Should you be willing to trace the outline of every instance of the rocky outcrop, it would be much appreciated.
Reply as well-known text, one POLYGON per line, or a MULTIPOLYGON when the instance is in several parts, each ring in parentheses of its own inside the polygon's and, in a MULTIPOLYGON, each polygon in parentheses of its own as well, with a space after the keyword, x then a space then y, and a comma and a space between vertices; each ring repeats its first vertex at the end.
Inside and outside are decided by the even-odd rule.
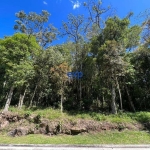
POLYGON ((1 113, 0 116, 0 121, 1 119, 6 120, 10 122, 17 122, 22 119, 23 119, 23 117, 18 115, 19 114, 15 114, 10 112, 4 112, 6 113, 1 113))
MULTIPOLYGON (((41 134, 52 135, 63 134, 76 135, 81 133, 90 132, 100 132, 106 130, 116 130, 121 131, 125 129, 132 130, 140 130, 144 128, 141 124, 136 124, 126 123, 128 124, 122 123, 117 123, 103 122, 91 120, 82 119, 78 119, 73 121, 68 119, 58 120, 50 120, 42 118, 38 115, 28 115, 20 116, 17 114, 16 114, 8 112, 6 113, 1 113, 0 116, 0 131, 4 130, 9 131, 8 134, 10 136, 14 136, 12 137, 19 136, 24 136, 30 134, 41 134)), ((149 126, 149 125, 150 124, 146 125, 149 126)))

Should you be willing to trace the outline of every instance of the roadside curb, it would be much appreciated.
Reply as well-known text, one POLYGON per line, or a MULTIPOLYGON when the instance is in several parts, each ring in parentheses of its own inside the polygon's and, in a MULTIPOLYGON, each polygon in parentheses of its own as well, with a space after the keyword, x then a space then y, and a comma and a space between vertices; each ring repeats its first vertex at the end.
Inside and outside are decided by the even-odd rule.
POLYGON ((98 144, 90 145, 80 145, 76 144, 78 145, 74 144, 76 145, 62 144, 57 144, 59 145, 55 144, 0 144, 0 146, 15 147, 21 147, 19 146, 28 147, 77 147, 75 148, 80 147, 88 147, 103 148, 150 148, 150 144, 146 145, 112 145, 114 144, 110 145, 98 145, 100 144, 96 145, 98 144))

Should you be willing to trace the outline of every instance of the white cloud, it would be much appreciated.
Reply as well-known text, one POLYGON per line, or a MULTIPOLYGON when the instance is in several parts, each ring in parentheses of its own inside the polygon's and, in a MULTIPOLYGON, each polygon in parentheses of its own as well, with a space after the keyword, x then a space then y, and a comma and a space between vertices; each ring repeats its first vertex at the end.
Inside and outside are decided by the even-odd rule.
POLYGON ((73 5, 73 9, 79 8, 80 7, 80 3, 78 1, 73 5))
POLYGON ((70 1, 73 5, 73 9, 75 9, 79 8, 81 4, 80 3, 78 0, 75 2, 71 0, 70 1))
POLYGON ((45 5, 47 5, 49 4, 45 1, 43 1, 44 6, 45 5))

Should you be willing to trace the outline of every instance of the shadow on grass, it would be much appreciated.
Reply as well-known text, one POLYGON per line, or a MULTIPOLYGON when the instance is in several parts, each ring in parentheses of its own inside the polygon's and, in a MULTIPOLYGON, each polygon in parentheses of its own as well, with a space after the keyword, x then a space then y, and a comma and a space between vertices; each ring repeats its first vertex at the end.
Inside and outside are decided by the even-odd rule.
POLYGON ((87 118, 87 116, 97 121, 109 121, 117 123, 124 123, 122 122, 129 123, 138 122, 142 125, 144 130, 146 130, 150 132, 150 112, 138 112, 134 113, 128 112, 119 113, 116 115, 110 114, 106 113, 108 114, 94 112, 84 111, 71 111, 67 112, 69 114, 67 115, 74 116, 80 116, 78 117, 85 119, 83 118, 87 118))
POLYGON ((37 110, 43 110, 47 108, 48 107, 38 107, 40 106, 36 107, 38 106, 34 106, 32 107, 28 108, 30 107, 24 107, 24 110, 36 111, 37 110))
POLYGON ((144 129, 149 131, 150 133, 150 112, 138 112, 134 113, 129 113, 128 115, 133 119, 137 121, 143 125, 144 129))

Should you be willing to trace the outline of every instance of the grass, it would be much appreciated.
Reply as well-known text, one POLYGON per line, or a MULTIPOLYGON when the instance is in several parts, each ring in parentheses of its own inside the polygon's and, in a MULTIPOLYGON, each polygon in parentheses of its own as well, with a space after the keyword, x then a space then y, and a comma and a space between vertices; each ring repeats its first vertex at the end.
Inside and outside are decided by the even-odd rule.
POLYGON ((20 137, 9 137, 5 135, 0 135, 0 143, 3 144, 150 144, 150 134, 146 132, 142 131, 128 131, 120 132, 116 131, 112 132, 108 131, 106 132, 94 134, 80 135, 73 136, 67 135, 51 136, 53 137, 51 137, 43 135, 31 135, 20 137))
POLYGON ((83 119, 89 119, 99 121, 106 121, 114 123, 131 123, 138 122, 143 123, 150 122, 150 112, 140 112, 132 113, 128 112, 124 113, 119 113, 116 115, 111 115, 113 114, 106 115, 101 113, 91 112, 71 112, 73 113, 67 112, 61 113, 60 110, 56 109, 50 108, 41 109, 34 107, 31 109, 26 109, 24 106, 22 110, 21 108, 20 110, 14 107, 10 107, 9 111, 16 112, 21 115, 27 114, 29 115, 33 114, 36 115, 40 115, 40 116, 51 120, 60 119, 66 119, 75 120, 80 118, 83 119))
POLYGON ((63 113, 63 116, 60 111, 60 110, 49 108, 41 109, 34 107, 30 109, 28 109, 24 107, 22 108, 24 109, 18 109, 14 107, 10 107, 9 110, 13 112, 16 112, 21 115, 27 114, 30 115, 40 115, 42 117, 52 120, 57 118, 58 119, 65 115, 65 113, 63 113))
MULTIPOLYGON (((77 135, 76 136, 66 135, 60 135, 49 137, 51 136, 41 135, 31 134, 26 136, 18 137, 12 138, 14 137, 8 137, 5 132, 1 132, 0 139, 0 144, 150 144, 150 135, 148 132, 144 131, 127 131, 125 130, 121 132, 117 131, 108 131, 100 133, 94 134, 77 135)), ((105 121, 115 123, 134 123, 138 122, 143 123, 150 122, 150 112, 144 112, 128 113, 130 112, 123 113, 119 113, 116 115, 108 114, 108 115, 100 113, 90 112, 65 112, 61 114, 60 110, 51 108, 41 109, 35 107, 31 109, 28 109, 24 108, 20 110, 14 107, 10 107, 9 111, 16 112, 21 115, 26 115, 24 114, 33 115, 41 115, 39 116, 52 120, 59 119, 68 119, 74 121, 75 121, 80 118, 85 119, 89 119, 99 121, 105 121)))

